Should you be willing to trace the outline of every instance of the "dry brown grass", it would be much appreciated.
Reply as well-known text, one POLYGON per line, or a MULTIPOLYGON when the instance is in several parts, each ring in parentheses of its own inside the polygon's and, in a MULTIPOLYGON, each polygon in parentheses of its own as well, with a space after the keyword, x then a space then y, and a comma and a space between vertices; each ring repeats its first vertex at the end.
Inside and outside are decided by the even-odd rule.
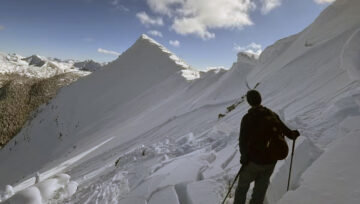
POLYGON ((65 73, 46 79, 39 79, 29 78, 16 74, 10 74, 0 75, 0 146, 3 146, 9 142, 22 128, 27 121, 36 116, 36 109, 41 105, 50 101, 56 94, 59 89, 60 88, 69 84, 79 78, 78 76, 70 73, 65 73))

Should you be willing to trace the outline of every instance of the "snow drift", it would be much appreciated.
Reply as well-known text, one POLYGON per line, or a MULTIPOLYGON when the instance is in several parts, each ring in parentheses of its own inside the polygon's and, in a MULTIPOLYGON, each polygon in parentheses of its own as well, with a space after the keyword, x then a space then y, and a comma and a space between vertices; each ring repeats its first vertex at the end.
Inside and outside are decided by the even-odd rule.
POLYGON ((13 190, 11 186, 8 186, 7 194, 4 195, 5 198, 11 196, 5 203, 11 204, 12 203, 31 203, 33 204, 50 203, 54 200, 64 199, 73 195, 76 191, 78 183, 70 181, 70 176, 66 174, 59 174, 54 177, 38 183, 24 190, 18 192, 14 195, 11 195, 13 190))

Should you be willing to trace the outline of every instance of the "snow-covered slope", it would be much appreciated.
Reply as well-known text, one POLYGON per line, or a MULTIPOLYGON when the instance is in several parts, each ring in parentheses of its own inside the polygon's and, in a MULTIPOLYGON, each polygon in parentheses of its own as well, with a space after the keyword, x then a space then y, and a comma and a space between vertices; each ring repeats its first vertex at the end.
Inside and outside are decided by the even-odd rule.
POLYGON ((252 87, 259 83, 258 88, 263 95, 265 105, 279 113, 290 127, 299 129, 302 136, 297 140, 290 192, 286 193, 286 185, 289 166, 289 158, 277 164, 266 198, 268 203, 360 203, 356 174, 360 169, 356 154, 360 146, 357 139, 360 112, 359 55, 360 2, 352 0, 339 0, 323 11, 313 24, 300 33, 281 40, 265 50, 257 60, 241 52, 232 68, 227 71, 196 72, 155 41, 144 35, 139 38, 132 47, 104 68, 62 90, 50 104, 41 108, 41 112, 0 153, 0 176, 0 188, 5 189, 6 184, 15 186, 3 194, 6 198, 14 193, 25 194, 22 190, 34 185, 36 171, 45 179, 66 171, 79 185, 76 193, 69 198, 62 197, 58 202, 69 203, 169 203, 220 203, 230 183, 239 169, 239 152, 237 143, 240 120, 249 107, 244 102, 220 120, 218 114, 226 111, 226 107, 240 100, 247 89, 246 84, 252 87), (23 141, 24 136, 31 140, 23 141))
MULTIPOLYGON (((17 145, 10 151, 4 148, 0 157, 9 163, 8 168, 1 168, 1 173, 8 174, 12 171, 11 176, 0 179, 0 183, 12 183, 21 175, 25 176, 51 160, 59 157, 61 161, 66 154, 63 149, 71 149, 79 142, 79 147, 100 142, 116 135, 108 129, 113 127, 124 140, 118 138, 119 142, 124 142, 136 136, 132 131, 130 136, 129 132, 121 136, 121 130, 125 128, 132 130, 140 129, 131 126, 131 119, 143 111, 153 111, 159 104, 163 103, 166 98, 174 89, 182 89, 181 84, 189 84, 188 79, 183 76, 183 71, 187 71, 195 77, 198 73, 180 64, 177 58, 158 44, 143 34, 129 50, 125 52, 116 60, 93 74, 74 83, 70 86, 62 89, 54 101, 48 106, 43 108, 42 112, 16 137, 17 145), (24 155, 32 155, 32 164, 25 168, 18 168, 19 162, 24 155), (166 88, 157 93, 148 91, 153 87, 160 86, 161 83, 167 83, 166 88), (31 138, 30 144, 23 140, 24 137, 31 138), (141 95, 149 96, 145 101, 141 95), (34 150, 33 145, 39 147, 34 150), (124 122, 130 126, 125 126, 124 122)), ((133 120, 143 120, 142 126, 149 128, 157 125, 168 118, 160 119, 148 122, 141 117, 133 120)), ((177 111, 175 106, 172 111, 177 111)))
MULTIPOLYGON (((354 55, 358 46, 354 45, 357 39, 358 31, 360 25, 359 14, 357 10, 360 6, 360 2, 356 1, 341 0, 331 5, 325 10, 321 14, 312 25, 299 34, 291 37, 272 46, 272 49, 266 50, 262 55, 271 55, 274 50, 283 50, 274 60, 266 61, 257 67, 256 71, 252 72, 248 77, 248 81, 253 84, 260 81, 267 86, 272 87, 272 90, 260 85, 260 88, 268 99, 277 98, 281 100, 280 96, 286 93, 293 94, 292 100, 288 102, 289 107, 288 110, 296 111, 303 108, 309 107, 310 103, 321 100, 326 102, 330 99, 342 89, 354 83, 353 76, 349 79, 349 72, 356 72, 354 66, 353 58, 349 59, 348 55, 354 55), (319 39, 311 42, 311 46, 307 44, 309 39, 319 39), (304 97, 310 93, 314 96, 304 97), (294 75, 287 74, 291 70, 294 75), (286 48, 284 49, 284 44, 286 44, 286 48), (353 45, 352 49, 349 45, 353 45)), ((273 100, 274 105, 278 103, 278 100, 273 100)))
MULTIPOLYGON (((352 171, 359 171, 359 165, 352 165, 356 157, 350 157, 351 148, 345 148, 347 142, 341 140, 351 140, 351 136, 344 137, 348 134, 358 134, 355 127, 349 128, 346 133, 339 133, 343 122, 348 120, 355 115, 359 115, 359 104, 357 103, 360 91, 359 86, 359 79, 356 75, 359 69, 358 57, 360 44, 356 43, 360 27, 360 1, 338 0, 322 12, 315 22, 302 32, 272 46, 276 50, 283 50, 275 59, 266 61, 257 67, 255 71, 250 74, 247 79, 252 84, 261 80, 259 90, 263 93, 266 103, 282 113, 287 120, 292 120, 294 124, 308 139, 325 152, 308 168, 304 169, 304 174, 298 176, 297 182, 293 184, 294 191, 285 196, 280 203, 359 203, 356 187, 351 189, 352 183, 340 185, 338 180, 334 178, 336 173, 348 182, 360 183, 353 176, 352 171), (348 153, 339 153, 340 147, 347 149, 348 153), (331 148, 334 144, 337 148, 331 148), (347 169, 351 166, 352 170, 347 169)), ((272 204, 280 198, 279 190, 282 186, 283 194, 285 183, 281 186, 274 184, 267 194, 272 204)), ((303 163, 305 151, 295 152, 300 157, 295 160, 295 170, 303 163)), ((264 55, 272 55, 272 50, 264 51, 264 55)), ((359 123, 356 117, 352 121, 359 123)))

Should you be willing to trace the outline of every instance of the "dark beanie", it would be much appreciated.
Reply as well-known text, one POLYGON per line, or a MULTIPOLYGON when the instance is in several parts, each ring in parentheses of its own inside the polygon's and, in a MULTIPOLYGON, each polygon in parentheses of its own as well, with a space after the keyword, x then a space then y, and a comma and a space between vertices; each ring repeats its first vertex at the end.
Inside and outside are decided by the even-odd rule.
POLYGON ((260 93, 258 91, 254 90, 249 90, 246 95, 247 102, 252 106, 256 106, 260 105, 262 100, 261 97, 260 93))

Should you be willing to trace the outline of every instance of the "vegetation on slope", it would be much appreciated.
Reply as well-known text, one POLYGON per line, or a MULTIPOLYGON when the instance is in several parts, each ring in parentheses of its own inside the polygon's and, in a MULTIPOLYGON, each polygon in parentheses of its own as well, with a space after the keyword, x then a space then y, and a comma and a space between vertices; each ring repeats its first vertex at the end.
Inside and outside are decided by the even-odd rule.
MULTIPOLYGON (((30 78, 15 74, 10 74, 0 75, 0 147, 6 145, 12 138, 18 134, 27 121, 34 117, 36 115, 36 111, 39 106, 50 101, 56 94, 59 89, 60 88, 69 84, 79 78, 79 76, 71 73, 66 73, 58 75, 44 79, 30 78)), ((30 138, 24 138, 25 140, 30 138)))

